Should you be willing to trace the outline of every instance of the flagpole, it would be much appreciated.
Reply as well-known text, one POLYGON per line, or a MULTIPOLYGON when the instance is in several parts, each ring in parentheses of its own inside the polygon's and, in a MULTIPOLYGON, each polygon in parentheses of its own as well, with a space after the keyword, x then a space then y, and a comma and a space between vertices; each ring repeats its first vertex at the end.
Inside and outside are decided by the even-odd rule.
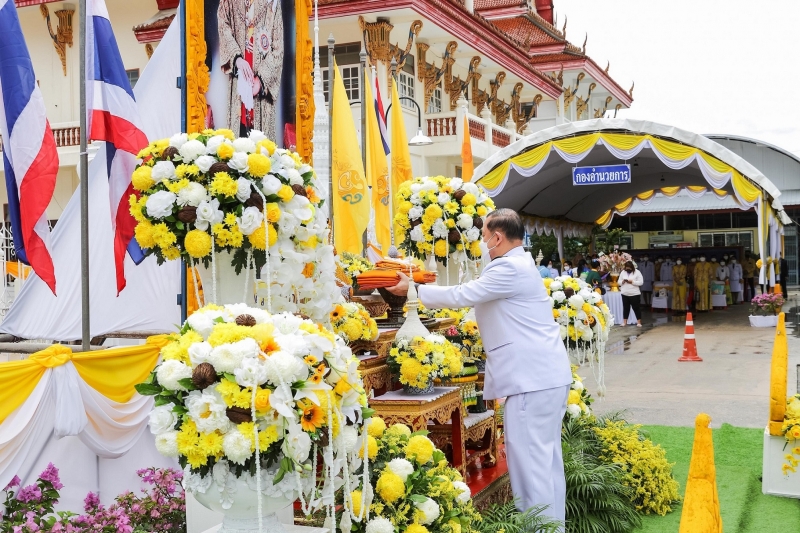
MULTIPOLYGON (((187 100, 186 65, 186 0, 180 2, 179 15, 180 19, 181 41, 180 47, 181 55, 181 66, 180 77, 178 82, 181 92, 181 132, 187 132, 187 108, 186 104, 187 100)), ((187 266, 193 267, 193 265, 188 265, 184 259, 181 259, 181 266, 180 293, 178 296, 178 301, 180 306, 181 320, 182 325, 188 319, 188 285, 187 266)), ((195 305, 200 306, 199 300, 195 305)))
POLYGON ((79 0, 80 22, 79 27, 80 81, 80 139, 79 162, 81 233, 81 290, 82 334, 82 351, 89 352, 91 336, 90 331, 90 303, 89 280, 89 241, 88 178, 87 133, 86 98, 86 0, 79 0))

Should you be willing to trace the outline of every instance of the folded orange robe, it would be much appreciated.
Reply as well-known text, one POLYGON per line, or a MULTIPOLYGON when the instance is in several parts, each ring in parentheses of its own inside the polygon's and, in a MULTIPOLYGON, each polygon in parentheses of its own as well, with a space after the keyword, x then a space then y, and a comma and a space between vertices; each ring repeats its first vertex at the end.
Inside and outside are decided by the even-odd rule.
MULTIPOLYGON (((400 277, 398 272, 389 270, 372 270, 360 274, 357 278, 359 288, 370 289, 391 287, 399 283, 400 277)), ((436 273, 424 271, 413 272, 413 278, 416 283, 432 283, 436 281, 436 273)))

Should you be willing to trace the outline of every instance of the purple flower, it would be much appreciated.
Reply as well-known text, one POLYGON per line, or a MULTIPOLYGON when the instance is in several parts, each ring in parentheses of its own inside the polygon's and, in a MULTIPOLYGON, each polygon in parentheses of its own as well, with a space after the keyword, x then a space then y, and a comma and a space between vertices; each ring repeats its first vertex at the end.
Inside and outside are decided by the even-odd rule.
POLYGON ((33 502, 37 502, 41 501, 42 495, 41 491, 39 487, 35 485, 30 485, 21 489, 17 495, 16 500, 26 503, 33 502))
POLYGON ((94 509, 99 508, 100 504, 99 496, 93 492, 89 492, 84 500, 84 509, 86 512, 90 512, 94 509))
POLYGON ((4 491, 7 491, 12 488, 19 486, 21 483, 21 481, 19 477, 15 475, 12 479, 4 489, 4 491))
POLYGON ((63 486, 60 481, 58 469, 50 462, 45 470, 45 471, 40 474, 39 478, 44 481, 50 482, 56 490, 60 490, 63 486))

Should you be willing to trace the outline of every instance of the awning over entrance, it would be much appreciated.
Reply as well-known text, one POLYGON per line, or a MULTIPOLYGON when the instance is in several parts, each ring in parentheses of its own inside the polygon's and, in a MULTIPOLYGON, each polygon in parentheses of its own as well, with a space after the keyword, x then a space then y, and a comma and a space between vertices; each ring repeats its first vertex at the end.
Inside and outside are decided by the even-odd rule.
POLYGON ((565 124, 544 130, 513 143, 485 161, 475 171, 477 182, 484 186, 498 205, 511 208, 529 215, 552 218, 562 218, 585 223, 594 222, 616 206, 638 195, 671 187, 706 187, 734 194, 742 206, 758 207, 760 197, 770 205, 784 224, 789 221, 778 198, 781 192, 759 170, 729 150, 703 136, 662 124, 628 119, 598 119, 565 124), (631 184, 572 186, 571 170, 575 166, 599 166, 626 162, 632 165, 631 184))
POLYGON ((510 145, 488 159, 475 169, 476 182, 485 188, 498 206, 511 208, 525 215, 581 222, 607 224, 615 213, 625 213, 635 198, 646 201, 657 192, 674 194, 683 189, 699 194, 709 193, 734 195, 741 208, 756 208, 759 216, 759 240, 762 251, 768 239, 775 258, 780 251, 776 247, 782 224, 791 223, 779 199, 780 191, 770 180, 748 162, 721 145, 701 135, 663 124, 629 119, 596 119, 565 124, 537 132, 510 145), (631 164, 631 182, 622 184, 572 185, 572 167, 593 167, 621 163, 631 164))

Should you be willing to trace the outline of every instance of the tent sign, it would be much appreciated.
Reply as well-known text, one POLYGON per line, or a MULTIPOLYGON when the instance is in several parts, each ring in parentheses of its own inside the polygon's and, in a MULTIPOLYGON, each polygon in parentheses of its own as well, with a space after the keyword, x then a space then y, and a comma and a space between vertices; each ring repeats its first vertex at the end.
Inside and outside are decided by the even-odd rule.
POLYGON ((618 165, 611 165, 588 167, 576 167, 572 169, 573 185, 622 184, 631 183, 631 168, 629 164, 622 164, 618 165))

